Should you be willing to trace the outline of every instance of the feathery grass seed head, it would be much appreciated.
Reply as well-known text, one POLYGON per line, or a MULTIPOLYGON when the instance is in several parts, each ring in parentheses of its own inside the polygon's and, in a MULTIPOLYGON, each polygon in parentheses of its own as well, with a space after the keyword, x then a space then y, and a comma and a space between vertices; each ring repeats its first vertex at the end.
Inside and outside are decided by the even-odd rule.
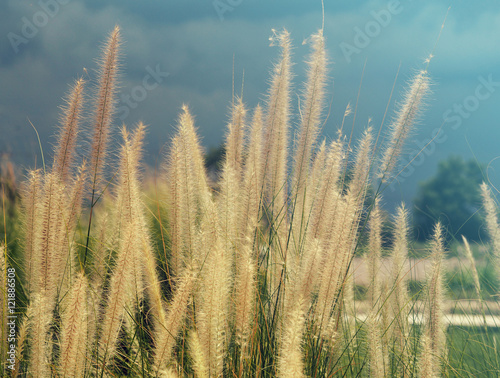
POLYGON ((57 144, 55 150, 53 171, 58 173, 62 181, 66 180, 70 171, 74 157, 76 142, 79 131, 79 126, 82 116, 84 88, 84 83, 83 79, 78 79, 72 87, 71 93, 67 101, 67 105, 63 107, 63 111, 57 144))
POLYGON ((424 100, 429 91, 430 81, 428 74, 426 70, 422 70, 414 77, 409 86, 403 102, 401 103, 395 119, 391 125, 389 139, 385 150, 382 157, 379 173, 379 175, 384 181, 388 181, 397 164, 398 159, 402 152, 404 144, 407 138, 411 133, 424 105, 424 100))
POLYGON ((107 154, 110 131, 112 119, 115 111, 117 87, 117 81, 121 40, 120 30, 118 26, 115 26, 104 46, 99 69, 100 74, 94 107, 93 134, 91 145, 91 164, 90 162, 92 190, 95 192, 99 190, 106 158, 107 154))

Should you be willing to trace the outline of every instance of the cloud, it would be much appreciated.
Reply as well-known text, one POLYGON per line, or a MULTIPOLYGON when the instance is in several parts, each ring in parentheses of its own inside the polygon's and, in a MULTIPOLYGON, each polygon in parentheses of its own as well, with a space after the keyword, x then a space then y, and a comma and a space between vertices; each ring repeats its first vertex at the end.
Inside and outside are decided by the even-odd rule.
MULTIPOLYGON (((224 22, 220 21, 211 1, 186 0, 181 2, 118 0, 104 2, 97 0, 86 1, 70 0, 15 54, 7 37, 9 32, 21 33, 24 16, 29 20, 42 9, 39 2, 23 2, 9 0, 0 3, 0 80, 2 87, 0 94, 0 151, 9 149, 20 156, 13 155, 25 164, 32 163, 32 152, 27 160, 25 150, 33 149, 36 142, 26 117, 35 121, 45 146, 48 150, 61 99, 73 79, 82 75, 89 79, 95 77, 94 68, 102 41, 115 24, 120 24, 123 34, 122 93, 128 94, 141 83, 149 68, 158 65, 170 75, 132 110, 125 121, 129 126, 140 119, 149 125, 148 150, 150 163, 172 133, 181 103, 188 103, 196 117, 196 121, 206 146, 218 144, 223 138, 232 88, 233 55, 234 60, 235 92, 240 93, 244 73, 244 99, 251 107, 264 101, 272 62, 277 57, 278 49, 268 47, 271 28, 290 30, 294 43, 293 53, 295 81, 294 88, 299 94, 304 76, 303 60, 310 48, 301 42, 322 25, 321 3, 292 0, 244 0, 224 15, 224 22)), ((364 65, 366 61, 355 126, 356 133, 365 127, 368 117, 373 117, 375 125, 380 125, 398 67, 402 63, 393 101, 401 94, 405 82, 416 69, 420 68, 435 44, 447 7, 442 2, 400 0, 402 12, 392 16, 391 21, 370 39, 370 43, 347 61, 340 46, 344 42, 352 44, 358 27, 362 31, 374 18, 373 13, 387 8, 390 1, 357 1, 325 5, 325 33, 332 62, 330 75, 335 84, 329 86, 333 100, 332 111, 324 130, 325 135, 334 136, 348 102, 355 103, 364 65)), ((473 90, 478 75, 499 74, 497 67, 500 36, 500 12, 493 1, 483 1, 480 7, 464 0, 456 0, 450 12, 430 67, 430 74, 434 81, 434 94, 420 132, 416 137, 424 136, 442 122, 442 113, 473 90)), ((473 118, 481 120, 483 130, 493 128, 497 116, 492 108, 486 105, 473 118)), ((433 169, 435 163, 434 159, 421 168, 423 173, 433 169)), ((466 120, 462 133, 453 134, 456 139, 472 127, 466 120)), ((439 156, 454 148, 451 143, 443 146, 439 156)), ((481 151, 485 159, 490 151, 481 151)))

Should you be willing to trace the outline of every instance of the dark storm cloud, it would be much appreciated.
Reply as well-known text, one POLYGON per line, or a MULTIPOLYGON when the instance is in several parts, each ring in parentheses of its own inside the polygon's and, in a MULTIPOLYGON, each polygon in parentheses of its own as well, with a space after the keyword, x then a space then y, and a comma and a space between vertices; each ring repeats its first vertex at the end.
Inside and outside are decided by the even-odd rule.
MULTIPOLYGON (((289 0, 285 2, 273 0, 200 0, 166 1, 158 0, 143 2, 132 0, 119 0, 103 2, 98 0, 85 2, 90 9, 99 10, 110 5, 125 9, 148 22, 163 25, 168 23, 175 24, 197 19, 212 18, 219 20, 222 13, 224 20, 233 19, 244 19, 248 21, 261 21, 267 19, 275 20, 285 17, 309 13, 313 10, 321 10, 321 1, 289 0)), ((334 5, 336 11, 355 9, 366 0, 350 0, 352 1, 338 3, 334 5)), ((329 7, 328 0, 326 6, 329 7)))
MULTIPOLYGON (((293 53, 295 81, 294 89, 300 91, 304 74, 303 59, 309 48, 301 42, 321 26, 321 2, 272 0, 220 0, 225 4, 233 4, 223 12, 223 22, 213 0, 157 1, 138 1, 134 0, 98 1, 61 0, 59 8, 27 43, 20 44, 17 54, 8 37, 9 32, 21 35, 25 19, 33 23, 33 18, 48 2, 10 0, 0 2, 0 151, 10 150, 14 159, 24 164, 32 164, 36 139, 27 117, 38 127, 45 148, 49 150, 61 98, 75 77, 93 78, 96 58, 102 41, 116 23, 121 26, 124 40, 122 66, 120 106, 129 107, 125 119, 117 117, 116 124, 124 122, 130 126, 139 119, 149 124, 148 162, 154 162, 163 144, 169 141, 181 103, 189 103, 205 145, 216 145, 222 140, 231 96, 233 55, 235 63, 235 89, 239 94, 244 71, 244 99, 251 106, 264 101, 271 63, 277 56, 278 48, 268 46, 272 28, 290 30, 295 46, 293 53), (144 78, 155 68, 169 74, 148 91, 143 88, 144 78)), ((359 1, 325 3, 325 32, 331 63, 331 77, 335 84, 328 87, 333 98, 332 113, 324 129, 325 136, 334 136, 347 103, 355 103, 365 60, 366 65, 355 127, 356 132, 361 131, 371 116, 376 127, 380 125, 397 70, 401 66, 393 101, 401 95, 404 84, 432 51, 449 3, 445 1, 399 1, 397 10, 384 25, 375 26, 377 19, 394 1, 359 1), (360 46, 358 32, 366 33, 367 27, 372 36, 360 46), (348 56, 345 46, 354 47, 348 56)), ((434 84, 426 115, 413 139, 414 148, 443 123, 443 113, 473 94, 479 76, 492 74, 499 80, 500 14, 495 1, 481 1, 481 7, 470 1, 456 0, 453 6, 429 69, 434 84)), ((458 148, 466 150, 465 136, 469 134, 471 143, 479 144, 479 135, 487 132, 499 139, 494 103, 500 100, 496 92, 456 130, 444 124, 449 140, 436 148, 403 184, 415 186, 415 181, 424 177, 433 170, 437 161, 458 148)), ((480 152, 480 160, 487 161, 493 157, 493 145, 480 152)))

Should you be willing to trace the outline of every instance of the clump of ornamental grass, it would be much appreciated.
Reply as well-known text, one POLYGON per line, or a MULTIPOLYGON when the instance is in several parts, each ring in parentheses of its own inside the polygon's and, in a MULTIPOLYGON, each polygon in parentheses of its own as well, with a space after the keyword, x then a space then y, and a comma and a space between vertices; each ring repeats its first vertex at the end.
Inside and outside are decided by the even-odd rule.
MULTIPOLYGON (((122 126, 117 168, 113 169, 109 161, 120 52, 120 31, 116 26, 105 43, 94 100, 84 104, 86 83, 79 78, 71 89, 63 111, 52 167, 29 171, 23 189, 24 267, 28 297, 26 316, 19 321, 17 376, 194 376, 198 377, 243 376, 412 376, 418 371, 425 376, 435 375, 446 367, 445 339, 442 321, 443 284, 442 279, 443 238, 438 225, 434 242, 434 268, 429 280, 427 321, 420 342, 412 341, 415 334, 409 320, 417 307, 408 292, 408 211, 401 205, 394 220, 393 246, 390 252, 392 272, 386 283, 379 278, 383 253, 381 195, 371 184, 389 180, 419 113, 429 85, 427 71, 420 71, 412 81, 390 128, 387 145, 380 146, 370 121, 358 142, 346 139, 340 129, 339 136, 330 142, 319 138, 327 114, 328 56, 322 29, 309 38, 311 49, 298 109, 293 106, 292 39, 287 31, 273 32, 272 44, 279 46, 279 56, 271 73, 269 92, 265 102, 250 110, 241 97, 232 100, 220 178, 215 190, 209 184, 200 140, 191 110, 183 105, 157 185, 156 198, 146 198, 141 162, 146 128, 141 122, 131 129, 122 126), (357 312, 352 261, 368 224, 368 260, 370 264, 369 311, 365 321, 357 312), (91 126, 90 156, 78 163, 75 149, 86 121, 91 126)), ((499 229, 490 209, 487 229, 499 229)), ((0 260, 2 275, 8 262, 0 260)), ((343 120, 351 114, 348 106, 343 120)))

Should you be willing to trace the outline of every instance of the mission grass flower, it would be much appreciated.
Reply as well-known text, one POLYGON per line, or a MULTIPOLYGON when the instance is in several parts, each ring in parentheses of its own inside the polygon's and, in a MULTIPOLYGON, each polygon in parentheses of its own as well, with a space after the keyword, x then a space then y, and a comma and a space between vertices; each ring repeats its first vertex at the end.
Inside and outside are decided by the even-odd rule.
MULTIPOLYGON (((17 372, 41 377, 56 373, 65 376, 277 376, 286 377, 370 374, 375 377, 420 374, 437 377, 446 367, 446 340, 442 318, 444 298, 443 276, 444 234, 438 224, 433 242, 433 271, 428 281, 428 315, 422 336, 410 345, 415 333, 408 319, 417 307, 408 290, 409 215, 403 204, 397 211, 390 252, 393 270, 389 281, 380 278, 384 248, 381 194, 371 189, 374 173, 387 180, 397 163, 397 157, 418 116, 430 83, 426 70, 415 75, 390 131, 380 162, 370 122, 353 152, 341 133, 332 141, 319 140, 328 88, 328 61, 322 29, 313 35, 301 103, 297 114, 299 121, 295 144, 290 142, 293 114, 291 39, 288 31, 274 32, 272 41, 280 46, 279 58, 271 73, 269 93, 264 104, 251 109, 241 98, 233 98, 220 179, 214 189, 209 184, 201 144, 191 110, 183 104, 160 178, 163 191, 150 196, 140 172, 146 127, 141 122, 130 131, 123 125, 116 172, 108 163, 120 52, 120 32, 117 26, 108 37, 100 63, 98 87, 93 99, 92 138, 89 161, 77 164, 76 149, 84 104, 84 83, 80 78, 71 89, 63 115, 52 169, 29 171, 23 191, 24 269, 27 276, 27 311, 18 348, 23 351, 17 372), (369 312, 365 322, 358 318, 353 265, 354 254, 366 247, 370 263, 369 312), (86 217, 87 191, 91 194, 88 226, 80 221, 86 217), (369 231, 367 246, 363 234, 367 224, 369 231)), ((485 185, 483 189, 488 227, 494 246, 498 229, 494 203, 485 185)))

